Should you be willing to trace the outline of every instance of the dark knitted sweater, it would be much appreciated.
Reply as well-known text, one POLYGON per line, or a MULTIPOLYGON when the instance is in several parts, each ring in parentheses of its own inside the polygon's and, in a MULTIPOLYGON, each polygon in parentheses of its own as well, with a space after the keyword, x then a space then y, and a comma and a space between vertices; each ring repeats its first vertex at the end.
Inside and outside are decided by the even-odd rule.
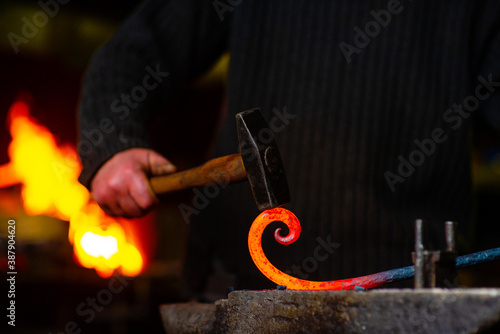
MULTIPOLYGON (((445 220, 457 220, 465 237, 469 234, 472 226, 469 128, 470 114, 479 110, 491 115, 500 108, 499 87, 494 82, 500 81, 500 1, 445 1, 423 0, 414 1, 266 0, 218 1, 184 0, 180 1, 150 0, 143 4, 93 60, 85 81, 80 111, 81 129, 93 134, 94 143, 84 134, 79 149, 84 167, 79 181, 88 186, 98 167, 118 151, 133 147, 149 147, 146 124, 152 110, 164 106, 176 88, 203 72, 227 49, 231 53, 226 124, 221 131, 215 155, 232 154, 238 148, 233 114, 258 106, 269 121, 278 113, 275 130, 292 194, 292 202, 286 206, 298 216, 302 224, 302 235, 294 245, 280 246, 266 234, 263 246, 272 262, 280 268, 309 279, 333 279, 365 274, 411 264, 414 219, 426 219, 436 241, 441 237, 445 220), (165 72, 158 87, 150 90, 137 88, 147 74, 156 71, 165 72), (91 130, 98 129, 104 118, 117 127, 100 137, 91 130), (116 102, 122 94, 132 93, 132 99, 126 109, 126 101, 116 102), (327 260, 314 254, 318 246, 330 254, 327 260)), ((241 287, 268 287, 252 264, 246 247, 246 234, 257 213, 248 184, 226 187, 190 224, 192 240, 187 257, 221 258, 229 270, 239 274, 241 287)))

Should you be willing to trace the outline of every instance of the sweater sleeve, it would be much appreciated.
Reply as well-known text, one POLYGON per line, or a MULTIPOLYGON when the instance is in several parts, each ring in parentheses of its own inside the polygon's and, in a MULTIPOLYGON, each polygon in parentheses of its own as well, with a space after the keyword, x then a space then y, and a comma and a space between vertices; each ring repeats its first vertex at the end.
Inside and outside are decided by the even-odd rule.
POLYGON ((484 90, 487 89, 485 97, 481 102, 481 111, 488 122, 500 133, 500 2, 496 1, 490 1, 486 2, 479 2, 477 5, 480 13, 475 34, 472 35, 474 53, 473 51, 472 59, 475 66, 473 69, 473 78, 476 83, 480 75, 483 79, 484 90), (485 86, 484 82, 488 82, 485 86))
POLYGON ((228 20, 221 20, 210 1, 194 0, 145 0, 108 43, 97 52, 90 65, 83 83, 83 89, 79 109, 79 137, 78 150, 83 166, 79 181, 88 188, 94 175, 101 165, 118 152, 135 147, 150 147, 147 131, 147 121, 155 110, 166 110, 166 102, 179 86, 206 71, 227 48, 228 20))

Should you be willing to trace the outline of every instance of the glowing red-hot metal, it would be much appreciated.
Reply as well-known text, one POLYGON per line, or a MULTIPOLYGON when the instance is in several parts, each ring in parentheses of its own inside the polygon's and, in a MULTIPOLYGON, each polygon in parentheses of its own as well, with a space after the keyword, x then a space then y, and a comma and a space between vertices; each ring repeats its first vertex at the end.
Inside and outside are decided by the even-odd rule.
MULTIPOLYGON (((414 266, 409 266, 354 278, 332 281, 309 281, 296 278, 284 273, 272 265, 264 254, 261 243, 261 237, 267 225, 275 221, 280 221, 286 224, 289 229, 289 234, 283 238, 279 233, 281 229, 279 227, 275 232, 275 238, 279 243, 287 245, 292 243, 298 239, 301 229, 300 224, 296 216, 291 212, 283 208, 275 208, 263 212, 255 219, 250 229, 248 242, 251 256, 255 264, 264 275, 276 284, 284 286, 291 290, 361 290, 379 287, 388 283, 411 279, 414 275, 414 266)), ((469 267, 477 264, 500 260, 500 247, 491 249, 457 257, 456 262, 456 268, 459 269, 469 267)))
POLYGON ((266 226, 275 221, 280 221, 287 225, 289 229, 289 234, 284 237, 279 234, 280 228, 276 229, 275 234, 275 239, 280 243, 286 245, 290 244, 296 241, 300 235, 301 229, 300 223, 296 216, 288 210, 280 207, 262 212, 254 221, 250 229, 248 241, 251 256, 255 264, 264 275, 276 284, 284 286, 291 290, 358 290, 373 288, 387 283, 382 280, 376 275, 371 275, 349 279, 330 281, 310 281, 296 278, 281 271, 271 264, 265 255, 261 243, 261 238, 266 226))

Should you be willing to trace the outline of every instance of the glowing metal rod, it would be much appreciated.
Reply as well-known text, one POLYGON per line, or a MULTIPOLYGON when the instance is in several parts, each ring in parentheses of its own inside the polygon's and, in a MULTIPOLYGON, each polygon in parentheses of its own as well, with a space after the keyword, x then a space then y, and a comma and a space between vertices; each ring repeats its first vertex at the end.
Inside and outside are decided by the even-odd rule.
MULTIPOLYGON (((281 271, 271 264, 265 255, 261 243, 261 238, 266 226, 275 221, 280 221, 287 225, 289 229, 289 234, 283 238, 279 233, 281 229, 279 227, 275 232, 275 239, 280 243, 286 245, 290 244, 296 241, 300 235, 301 228, 300 223, 295 215, 291 212, 283 208, 279 207, 262 212, 254 221, 250 229, 248 241, 249 249, 252 258, 255 264, 264 275, 276 284, 285 286, 290 290, 361 290, 375 288, 393 282, 411 279, 414 275, 414 266, 410 266, 354 278, 331 281, 310 281, 296 278, 281 271)), ((457 269, 459 269, 483 263, 500 260, 500 248, 492 249, 467 255, 457 257, 456 262, 457 269)))

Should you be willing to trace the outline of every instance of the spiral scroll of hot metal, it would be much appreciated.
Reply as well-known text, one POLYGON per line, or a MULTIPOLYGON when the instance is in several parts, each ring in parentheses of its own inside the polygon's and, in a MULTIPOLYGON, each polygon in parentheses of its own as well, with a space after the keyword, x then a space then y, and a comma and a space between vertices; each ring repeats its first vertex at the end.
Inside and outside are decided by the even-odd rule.
POLYGON ((256 219, 251 226, 248 239, 249 250, 252 258, 255 264, 264 275, 276 284, 284 286, 290 290, 361 290, 373 288, 386 284, 389 280, 382 273, 347 279, 327 281, 312 281, 300 279, 289 275, 283 272, 270 263, 265 254, 262 247, 261 240, 262 235, 266 227, 271 223, 277 221, 283 222, 289 228, 289 232, 287 236, 283 237, 279 234, 282 229, 277 228, 274 235, 277 242, 286 245, 292 244, 299 238, 301 230, 300 222, 292 212, 283 208, 279 207, 262 212, 256 219))
MULTIPOLYGON (((414 276, 414 266, 409 266, 385 271, 369 275, 348 279, 325 281, 310 281, 296 278, 281 271, 271 264, 265 255, 261 243, 261 237, 266 227, 271 223, 275 221, 280 221, 287 225, 289 229, 289 234, 283 238, 279 233, 281 229, 279 227, 275 232, 275 238, 280 244, 288 245, 296 241, 300 235, 301 228, 300 223, 295 215, 291 212, 283 208, 276 208, 262 212, 255 220, 250 229, 248 243, 251 256, 255 264, 264 275, 276 284, 283 286, 290 290, 362 290, 374 288, 390 283, 410 279, 414 276)), ((500 247, 456 257, 456 268, 459 269, 483 263, 495 261, 500 261, 500 247)))

